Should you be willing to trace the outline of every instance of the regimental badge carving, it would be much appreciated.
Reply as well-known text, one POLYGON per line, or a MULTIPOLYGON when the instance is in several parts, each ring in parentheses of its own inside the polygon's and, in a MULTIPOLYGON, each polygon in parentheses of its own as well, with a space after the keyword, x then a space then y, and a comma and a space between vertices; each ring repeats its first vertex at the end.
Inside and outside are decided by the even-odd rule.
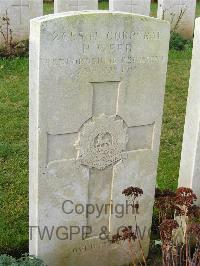
POLYGON ((108 116, 103 114, 93 118, 84 124, 80 132, 78 142, 76 146, 78 150, 78 159, 82 165, 88 166, 90 168, 94 168, 102 170, 111 165, 112 165, 122 159, 122 153, 126 150, 127 140, 128 142, 127 128, 123 120, 114 116, 108 116))

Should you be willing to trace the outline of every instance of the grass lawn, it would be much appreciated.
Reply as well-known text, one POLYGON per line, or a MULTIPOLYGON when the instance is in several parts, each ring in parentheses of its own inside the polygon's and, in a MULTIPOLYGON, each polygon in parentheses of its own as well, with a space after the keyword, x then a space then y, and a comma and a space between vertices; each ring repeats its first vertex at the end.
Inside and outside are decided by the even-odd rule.
MULTIPOLYGON (((0 234, 0 253, 12 253, 22 250, 27 252, 28 236, 28 58, 17 58, 8 60, 0 59, 0 121, 1 125, 0 136, 0 234)), ((182 140, 185 111, 187 95, 191 54, 191 50, 187 51, 170 51, 165 101, 163 125, 161 141, 161 146, 158 171, 158 185, 163 188, 176 188, 177 182, 182 140)), ((53 8, 51 4, 45 4, 45 14, 53 12, 53 8)), ((152 14, 156 15, 156 5, 152 5, 152 14)), ((99 5, 103 9, 108 5, 104 2, 99 5)), ((200 5, 198 5, 197 12, 200 15, 200 5)))

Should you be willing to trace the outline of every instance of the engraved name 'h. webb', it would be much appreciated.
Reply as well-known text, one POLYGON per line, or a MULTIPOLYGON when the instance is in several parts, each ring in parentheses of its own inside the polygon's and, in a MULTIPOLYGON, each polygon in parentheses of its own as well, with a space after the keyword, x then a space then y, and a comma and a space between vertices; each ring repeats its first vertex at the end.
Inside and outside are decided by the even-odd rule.
POLYGON ((153 137, 154 123, 152 124, 137 126, 127 126, 127 123, 118 114, 118 109, 120 90, 120 81, 107 81, 105 82, 92 82, 93 90, 93 100, 92 117, 83 124, 78 132, 74 132, 69 134, 57 135, 48 135, 49 156, 48 160, 49 164, 58 160, 76 160, 77 164, 77 167, 86 167, 89 171, 88 204, 91 204, 101 206, 106 204, 110 206, 110 210, 106 213, 97 218, 97 213, 94 213, 87 218, 87 226, 92 227, 92 234, 94 237, 98 237, 101 230, 102 226, 106 226, 111 233, 111 207, 113 203, 112 198, 114 171, 114 166, 119 163, 123 163, 126 159, 129 153, 135 152, 137 150, 151 150, 153 137), (74 154, 74 158, 65 158, 65 150, 59 158, 54 158, 55 154, 55 149, 59 147, 64 150, 66 149, 74 154))
POLYGON ((28 4, 23 4, 23 0, 20 0, 20 4, 16 4, 12 5, 12 7, 16 7, 19 8, 20 16, 20 26, 22 23, 22 15, 23 7, 31 8, 30 7, 30 5, 28 4))

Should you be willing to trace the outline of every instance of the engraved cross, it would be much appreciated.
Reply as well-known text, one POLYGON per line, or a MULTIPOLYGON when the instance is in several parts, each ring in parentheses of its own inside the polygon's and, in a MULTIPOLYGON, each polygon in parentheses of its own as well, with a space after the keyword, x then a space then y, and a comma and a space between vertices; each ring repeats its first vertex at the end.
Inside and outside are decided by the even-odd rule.
POLYGON ((25 4, 21 3, 24 1, 22 0, 20 0, 20 4, 16 5, 18 4, 11 5, 14 7, 16 7, 20 8, 20 24, 22 24, 22 11, 23 7, 27 7, 30 8, 30 5, 29 4, 25 4))
POLYGON ((76 11, 87 9, 87 6, 82 4, 82 1, 78 0, 73 1, 75 0, 71 0, 70 3, 71 8, 74 8, 74 10, 78 10, 76 11))
POLYGON ((130 0, 130 3, 125 5, 128 6, 130 9, 131 7, 131 11, 133 14, 134 10, 134 7, 139 5, 133 1, 136 1, 134 0, 130 0))
POLYGON ((92 117, 83 124, 78 132, 61 135, 48 135, 48 164, 61 162, 59 161, 69 160, 77 162, 77 167, 84 167, 89 171, 88 192, 88 198, 87 203, 93 205, 97 204, 99 207, 107 205, 109 209, 98 217, 97 211, 87 218, 87 225, 92 227, 94 237, 97 237, 101 231, 102 226, 106 226, 111 233, 112 227, 112 218, 111 211, 114 173, 115 165, 123 162, 128 154, 140 150, 152 150, 152 143, 154 127, 154 123, 146 125, 132 126, 127 126, 127 123, 118 114, 121 81, 106 81, 104 82, 92 82, 93 94, 92 117), (54 151, 59 150, 59 155, 54 151))

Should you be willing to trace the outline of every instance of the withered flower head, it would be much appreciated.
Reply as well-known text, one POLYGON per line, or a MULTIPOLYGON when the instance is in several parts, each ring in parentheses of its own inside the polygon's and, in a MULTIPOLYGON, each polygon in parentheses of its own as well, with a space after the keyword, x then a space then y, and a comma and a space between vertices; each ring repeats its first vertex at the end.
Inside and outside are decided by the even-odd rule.
POLYGON ((164 196, 166 197, 162 196, 164 197, 160 197, 155 200, 155 207, 162 211, 167 212, 169 210, 171 212, 173 212, 175 208, 174 203, 174 198, 172 197, 164 196))
POLYGON ((193 205, 189 207, 187 212, 187 216, 189 216, 191 218, 200 218, 200 207, 195 205, 193 205))
POLYGON ((130 240, 134 240, 134 242, 137 238, 137 237, 133 231, 132 228, 132 226, 127 226, 129 227, 124 227, 126 228, 122 229, 122 239, 124 240, 128 240, 126 239, 130 240))
POLYGON ((175 192, 172 191, 167 189, 162 191, 163 190, 157 189, 156 190, 155 202, 155 206, 161 213, 165 213, 165 217, 169 219, 171 218, 176 208, 175 201, 175 196, 176 196, 175 192))
POLYGON ((143 190, 137 187, 136 187, 130 186, 132 187, 129 187, 123 190, 122 193, 123 194, 126 196, 130 197, 134 197, 134 199, 135 199, 143 194, 143 190))
POLYGON ((163 221, 160 226, 160 232, 161 240, 164 242, 170 242, 172 240, 172 236, 173 230, 177 229, 179 227, 178 222, 172 219, 167 219, 163 221))
POLYGON ((189 188, 181 187, 176 190, 176 204, 181 205, 179 206, 184 206, 189 207, 194 204, 194 201, 198 199, 197 198, 196 194, 194 194, 193 190, 189 188))
POLYGON ((117 243, 122 240, 124 241, 127 240, 134 240, 134 242, 137 238, 136 234, 133 232, 132 227, 133 226, 127 226, 129 227, 125 227, 122 229, 120 235, 119 233, 117 234, 112 236, 112 238, 111 242, 113 243, 117 243))
POLYGON ((196 241, 200 242, 200 224, 190 224, 188 227, 187 232, 188 234, 193 236, 198 240, 196 241))

